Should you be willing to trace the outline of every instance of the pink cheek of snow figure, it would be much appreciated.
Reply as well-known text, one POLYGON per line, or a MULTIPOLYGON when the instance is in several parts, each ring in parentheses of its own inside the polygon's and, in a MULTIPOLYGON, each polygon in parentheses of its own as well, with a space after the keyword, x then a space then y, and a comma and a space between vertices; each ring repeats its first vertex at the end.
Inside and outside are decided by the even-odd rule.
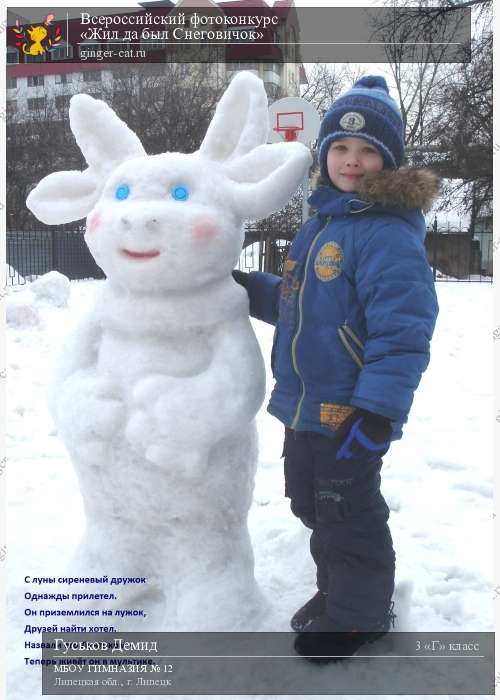
POLYGON ((205 221, 201 221, 193 225, 192 229, 192 233, 193 239, 197 242, 201 243, 205 243, 209 242, 216 236, 217 230, 215 223, 212 221, 209 220, 205 221))
MULTIPOLYGON (((311 163, 310 151, 300 143, 266 144, 269 131, 267 95, 262 81, 249 71, 236 74, 219 102, 200 149, 193 154, 167 153, 148 156, 138 138, 106 103, 83 94, 71 97, 69 123, 88 165, 87 170, 52 173, 43 179, 28 196, 27 205, 44 223, 59 224, 89 217, 86 240, 107 279, 96 283, 96 299, 67 341, 55 372, 49 398, 52 415, 78 476, 86 520, 82 541, 66 570, 73 577, 125 576, 142 583, 121 589, 116 603, 108 598, 101 603, 107 614, 122 609, 142 610, 145 616, 122 618, 114 612, 112 622, 117 631, 219 631, 258 630, 266 605, 254 576, 254 558, 247 523, 258 451, 255 417, 265 397, 265 366, 248 314, 248 294, 231 278, 244 241, 244 221, 262 219, 287 204, 311 163)), ((89 608, 100 607, 89 595, 89 608)))
POLYGON ((95 211, 87 218, 86 235, 89 236, 93 236, 96 232, 101 222, 101 215, 99 211, 95 211))

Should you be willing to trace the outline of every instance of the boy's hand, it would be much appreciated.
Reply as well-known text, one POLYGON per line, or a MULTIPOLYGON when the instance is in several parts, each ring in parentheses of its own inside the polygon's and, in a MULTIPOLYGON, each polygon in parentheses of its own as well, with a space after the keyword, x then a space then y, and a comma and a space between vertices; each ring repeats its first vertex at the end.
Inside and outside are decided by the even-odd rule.
POLYGON ((379 457, 386 452, 390 445, 390 439, 392 432, 391 422, 388 418, 361 409, 357 409, 347 427, 345 435, 336 453, 336 460, 366 459, 368 461, 379 457))

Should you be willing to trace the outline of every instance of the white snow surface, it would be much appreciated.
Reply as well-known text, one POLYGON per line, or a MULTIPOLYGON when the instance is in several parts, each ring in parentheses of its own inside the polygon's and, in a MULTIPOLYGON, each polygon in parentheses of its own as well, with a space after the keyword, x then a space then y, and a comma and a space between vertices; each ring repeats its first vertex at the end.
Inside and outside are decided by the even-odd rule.
MULTIPOLYGON (((390 524, 397 557, 395 605, 397 631, 491 631, 493 627, 492 559, 493 502, 491 354, 490 350, 492 291, 490 284, 456 283, 437 283, 440 310, 429 369, 424 375, 402 440, 394 443, 384 461, 382 489, 391 510, 390 524)), ((84 534, 85 521, 82 499, 74 467, 49 415, 46 397, 53 358, 74 319, 86 313, 105 282, 73 282, 68 307, 40 306, 41 325, 8 328, 8 551, 11 679, 8 700, 30 700, 41 697, 39 667, 24 667, 24 639, 37 640, 36 635, 22 637, 25 624, 52 624, 54 619, 25 617, 24 608, 42 606, 25 601, 24 592, 54 592, 54 588, 24 584, 25 576, 52 576, 71 569, 71 562, 84 534)), ((255 484, 248 522, 255 563, 255 578, 268 603, 267 614, 256 626, 258 630, 288 631, 289 616, 315 591, 315 571, 308 549, 308 531, 291 513, 284 492, 281 454, 284 428, 265 411, 266 401, 257 416, 260 449, 255 484)), ((202 593, 213 601, 209 618, 227 618, 226 602, 219 588, 221 578, 199 580, 200 570, 193 559, 193 575, 179 609, 170 611, 173 620, 190 615, 190 603, 202 593)), ((269 364, 273 327, 252 320, 266 363, 267 399, 273 384, 269 364)), ((94 529, 92 533, 97 550, 111 551, 110 533, 94 529)), ((95 571, 96 575, 142 575, 137 551, 132 558, 139 571, 95 571)), ((124 586, 120 606, 135 607, 130 597, 140 592, 124 586)), ((211 539, 194 524, 187 535, 201 537, 201 547, 209 546, 211 539)), ((151 540, 157 542, 157 529, 165 525, 161 511, 156 513, 157 527, 149 524, 151 540)), ((188 509, 195 502, 186 491, 179 493, 179 507, 188 509)), ((227 471, 222 489, 234 495, 232 475, 227 471)), ((234 629, 250 629, 243 610, 234 629)), ((209 480, 200 485, 208 504, 212 497, 209 480)), ((116 486, 125 494, 141 487, 118 482, 116 486)), ((207 629, 207 620, 190 620, 192 628, 207 629)), ((210 555, 225 561, 227 555, 215 546, 210 555)), ((358 673, 355 666, 347 666, 341 673, 358 673)), ((150 600, 153 617, 158 600, 150 600)), ((132 555, 135 539, 129 532, 132 555)), ((72 591, 86 590, 84 586, 73 586, 72 591)))
POLYGON ((23 328, 40 325, 41 319, 36 303, 36 299, 30 291, 24 290, 22 292, 12 295, 11 293, 6 300, 6 323, 12 327, 23 328))

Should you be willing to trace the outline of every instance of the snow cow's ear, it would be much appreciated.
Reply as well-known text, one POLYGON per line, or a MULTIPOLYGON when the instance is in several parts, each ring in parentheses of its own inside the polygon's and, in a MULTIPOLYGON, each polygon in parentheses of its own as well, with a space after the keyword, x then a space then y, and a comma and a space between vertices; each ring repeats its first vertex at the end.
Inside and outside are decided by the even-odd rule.
POLYGON ((261 145, 247 154, 226 164, 223 169, 228 178, 233 181, 233 205, 240 217, 247 219, 258 219, 266 217, 285 206, 300 184, 312 162, 311 154, 308 148, 299 142, 261 145))
POLYGON ((71 98, 69 114, 71 129, 89 167, 84 171, 61 171, 47 176, 32 190, 27 199, 27 205, 37 218, 47 224, 67 223, 85 217, 99 199, 104 183, 112 171, 121 163, 128 159, 146 155, 143 147, 138 138, 107 104, 88 95, 80 94, 71 98))
POLYGON ((266 142, 268 133, 268 107, 267 96, 262 80, 249 71, 243 71, 236 74, 218 104, 214 116, 199 150, 200 154, 212 160, 219 162, 224 162, 247 153, 256 147, 266 142))

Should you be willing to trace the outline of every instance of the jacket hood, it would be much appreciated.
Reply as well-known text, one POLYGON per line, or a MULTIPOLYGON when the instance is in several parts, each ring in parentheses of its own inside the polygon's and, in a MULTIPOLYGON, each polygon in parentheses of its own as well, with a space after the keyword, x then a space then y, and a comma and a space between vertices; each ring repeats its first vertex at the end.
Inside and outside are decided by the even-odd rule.
POLYGON ((435 173, 428 169, 422 169, 407 167, 403 167, 396 170, 383 170, 378 173, 364 177, 358 194, 360 198, 368 202, 378 204, 385 208, 398 209, 408 209, 417 208, 427 212, 440 193, 440 179, 435 173))
POLYGON ((310 204, 321 212, 325 197, 332 198, 332 192, 336 193, 337 197, 347 201, 377 205, 385 209, 397 210, 408 209, 419 209, 427 212, 440 193, 440 179, 435 173, 428 169, 408 167, 402 167, 396 170, 385 169, 373 175, 364 176, 358 193, 342 193, 321 177, 316 180, 319 187, 310 198, 310 204), (315 197, 316 192, 323 192, 323 196, 315 197))

